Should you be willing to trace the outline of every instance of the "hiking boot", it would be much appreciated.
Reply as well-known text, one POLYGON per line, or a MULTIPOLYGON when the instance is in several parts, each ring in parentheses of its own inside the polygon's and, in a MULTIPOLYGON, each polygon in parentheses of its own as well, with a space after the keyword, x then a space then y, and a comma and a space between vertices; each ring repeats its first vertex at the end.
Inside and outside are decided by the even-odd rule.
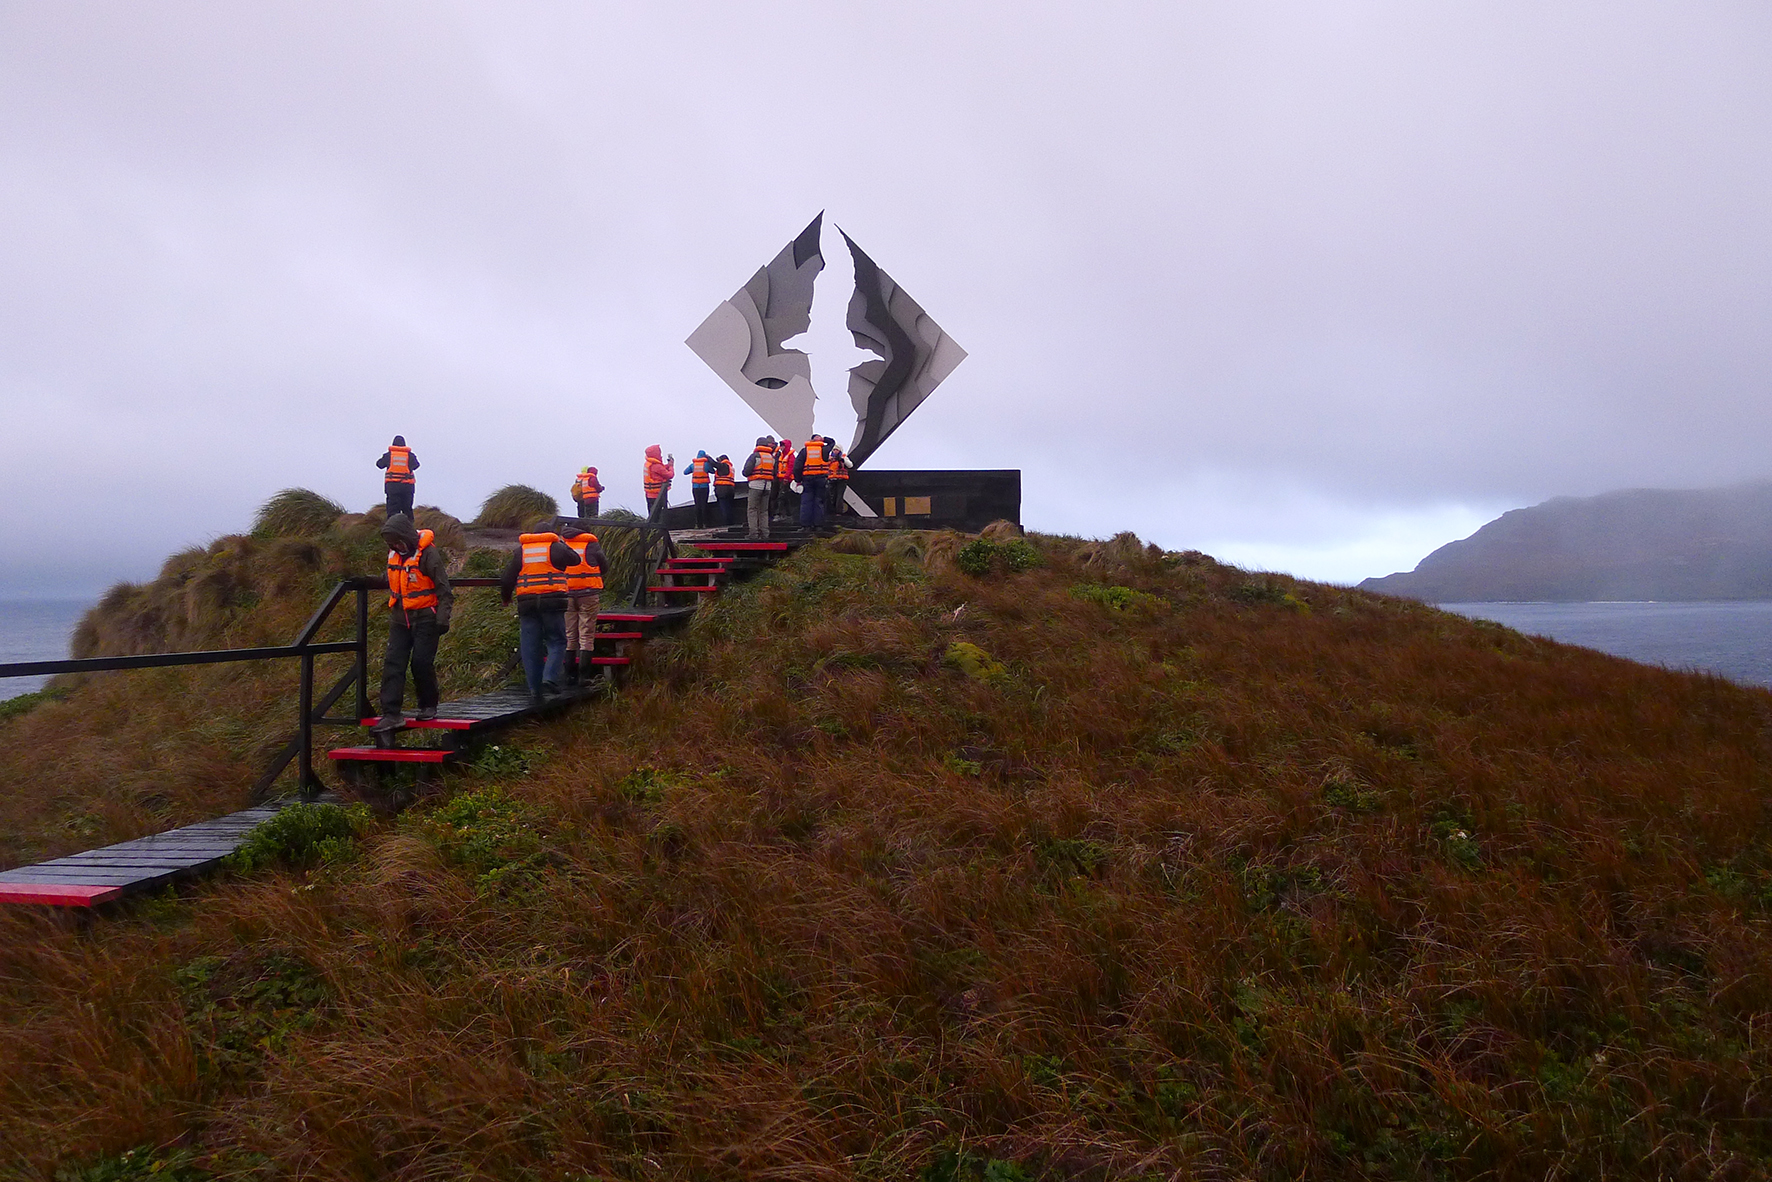
POLYGON ((542 687, 542 694, 543 698, 553 698, 559 696, 561 690, 558 684, 544 681, 542 687))
POLYGON ((405 719, 402 713, 397 711, 382 715, 371 727, 371 732, 393 732, 405 726, 405 719))
POLYGON ((435 720, 438 716, 438 706, 421 707, 414 716, 416 721, 430 721, 435 720))

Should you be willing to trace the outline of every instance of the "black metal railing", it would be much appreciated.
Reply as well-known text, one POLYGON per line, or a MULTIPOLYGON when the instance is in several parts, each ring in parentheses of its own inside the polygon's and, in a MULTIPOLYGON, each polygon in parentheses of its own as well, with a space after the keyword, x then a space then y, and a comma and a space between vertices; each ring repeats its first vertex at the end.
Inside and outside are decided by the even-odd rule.
MULTIPOLYGON (((368 678, 369 642, 369 594, 387 591, 386 576, 360 576, 343 579, 330 592, 289 645, 186 652, 159 653, 0 664, 0 679, 19 677, 296 658, 300 661, 297 733, 270 762, 252 787, 251 800, 260 800, 293 759, 297 762, 297 785, 303 799, 312 799, 326 789, 313 767, 313 728, 317 725, 359 726, 371 715, 368 678), (356 658, 344 675, 315 702, 314 663, 318 656, 352 652, 356 658), (314 641, 347 594, 355 597, 355 638, 344 641, 314 641), (329 713, 343 695, 355 686, 354 716, 336 718, 329 713)), ((652 517, 646 520, 592 519, 556 519, 586 526, 630 529, 642 532, 641 551, 628 601, 637 608, 644 604, 652 574, 674 551, 668 527, 663 525, 661 497, 652 517)), ((460 577, 449 580, 453 588, 496 587, 501 579, 488 577, 460 577)))

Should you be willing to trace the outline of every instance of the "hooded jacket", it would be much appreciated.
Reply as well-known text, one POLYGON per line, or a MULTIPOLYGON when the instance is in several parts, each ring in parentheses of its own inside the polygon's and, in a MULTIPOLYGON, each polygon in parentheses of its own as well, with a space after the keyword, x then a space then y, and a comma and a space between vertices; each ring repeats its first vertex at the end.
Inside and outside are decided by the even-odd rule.
MULTIPOLYGON (((391 460, 391 451, 384 451, 383 455, 376 463, 376 468, 387 469, 391 460)), ((410 471, 415 472, 420 466, 416 453, 409 451, 408 458, 410 471)))
POLYGON ((661 492, 669 487, 672 481, 671 467, 663 462, 661 444, 646 447, 646 459, 643 471, 643 480, 649 487, 647 496, 660 495, 649 490, 651 486, 656 486, 661 492))
MULTIPOLYGON (((440 546, 433 542, 419 559, 419 571, 434 582, 437 596, 436 617, 440 629, 449 627, 453 607, 453 592, 446 574, 447 558, 440 546)), ((412 520, 403 513, 397 513, 386 521, 381 530, 382 536, 392 550, 408 556, 418 547, 418 531, 412 520)))

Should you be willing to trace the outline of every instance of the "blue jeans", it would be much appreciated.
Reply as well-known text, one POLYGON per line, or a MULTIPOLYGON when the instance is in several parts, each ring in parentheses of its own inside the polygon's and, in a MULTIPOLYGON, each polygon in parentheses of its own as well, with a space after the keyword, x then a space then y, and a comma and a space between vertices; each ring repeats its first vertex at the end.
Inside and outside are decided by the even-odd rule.
POLYGON ((825 506, 827 494, 827 479, 823 477, 808 477, 803 480, 800 507, 800 521, 802 526, 815 527, 823 523, 825 515, 825 506))
POLYGON ((566 642, 565 635, 565 611, 561 609, 536 612, 519 612, 520 641, 519 650, 530 695, 541 695, 544 684, 557 689, 562 683, 566 642))

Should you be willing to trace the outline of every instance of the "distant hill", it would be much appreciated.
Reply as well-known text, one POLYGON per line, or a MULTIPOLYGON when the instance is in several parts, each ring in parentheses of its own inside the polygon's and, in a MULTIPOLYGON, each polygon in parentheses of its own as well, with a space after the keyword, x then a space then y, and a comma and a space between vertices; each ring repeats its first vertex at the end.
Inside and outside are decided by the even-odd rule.
POLYGON ((1361 589, 1433 602, 1772 599, 1772 481, 1705 490, 1631 489, 1585 498, 1559 497, 1529 508, 1510 511, 1463 540, 1452 542, 1427 556, 1413 571, 1364 580, 1361 589))

